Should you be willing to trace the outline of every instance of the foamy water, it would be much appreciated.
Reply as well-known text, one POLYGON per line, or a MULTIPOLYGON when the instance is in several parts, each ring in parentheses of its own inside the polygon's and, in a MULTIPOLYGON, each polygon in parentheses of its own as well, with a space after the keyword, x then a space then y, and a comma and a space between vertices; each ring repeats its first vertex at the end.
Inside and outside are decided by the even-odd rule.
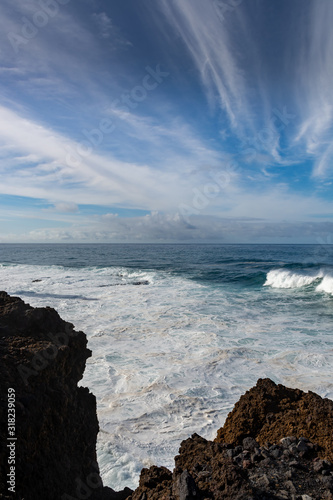
POLYGON ((300 288, 317 282, 316 291, 323 291, 330 294, 333 294, 333 277, 330 270, 321 269, 320 271, 315 273, 310 271, 301 273, 282 269, 274 269, 276 270, 269 271, 264 286, 270 286, 274 288, 300 288))
POLYGON ((221 264, 208 265, 206 261, 193 271, 176 272, 167 265, 162 269, 143 269, 118 265, 105 267, 99 266, 64 267, 59 265, 6 264, 0 268, 1 288, 12 294, 18 295, 34 306, 51 306, 56 308, 61 316, 86 333, 94 356, 88 360, 82 384, 89 387, 97 398, 100 432, 98 440, 98 457, 104 483, 116 489, 136 486, 141 468, 154 464, 171 467, 181 441, 196 432, 207 438, 214 438, 217 430, 242 393, 254 385, 259 377, 270 377, 275 381, 306 390, 313 390, 326 397, 333 397, 332 369, 333 357, 332 319, 333 315, 332 280, 329 267, 320 266, 294 270, 276 266, 273 262, 248 259, 234 265, 227 259, 221 264))

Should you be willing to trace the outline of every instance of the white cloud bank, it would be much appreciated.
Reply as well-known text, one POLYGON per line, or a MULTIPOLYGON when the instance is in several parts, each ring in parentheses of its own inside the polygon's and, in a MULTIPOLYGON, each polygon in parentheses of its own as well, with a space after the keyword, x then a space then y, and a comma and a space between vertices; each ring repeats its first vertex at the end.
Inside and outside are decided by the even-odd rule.
POLYGON ((271 222, 247 218, 235 218, 231 219, 205 216, 191 216, 189 221, 184 220, 179 214, 165 215, 155 212, 143 217, 123 218, 118 217, 114 214, 110 214, 100 217, 95 216, 81 224, 75 224, 69 229, 46 228, 34 230, 20 234, 9 234, 5 236, 0 236, 0 242, 64 242, 93 242, 97 243, 110 242, 139 243, 149 242, 162 243, 170 242, 187 243, 217 242, 222 243, 239 242, 274 243, 298 241, 308 243, 323 243, 330 242, 333 229, 333 223, 329 222, 310 223, 306 222, 295 223, 281 222, 271 222))

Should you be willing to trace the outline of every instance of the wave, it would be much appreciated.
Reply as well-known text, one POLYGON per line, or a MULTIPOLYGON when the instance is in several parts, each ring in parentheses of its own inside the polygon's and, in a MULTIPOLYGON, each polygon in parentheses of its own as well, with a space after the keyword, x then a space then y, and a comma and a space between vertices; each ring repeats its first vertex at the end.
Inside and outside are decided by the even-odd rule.
POLYGON ((277 269, 267 272, 266 279, 264 286, 269 286, 273 288, 290 289, 295 289, 304 287, 318 283, 315 289, 317 291, 322 291, 333 295, 333 278, 332 274, 328 273, 324 270, 320 270, 316 273, 307 273, 306 271, 300 272, 294 272, 284 269, 277 269))
POLYGON ((27 296, 41 298, 62 299, 75 299, 90 301, 95 301, 99 299, 84 296, 82 295, 59 294, 45 293, 39 293, 34 291, 24 290, 18 290, 14 293, 19 296, 27 296))
POLYGON ((317 291, 323 291, 329 294, 333 295, 333 277, 331 276, 324 276, 321 282, 316 288, 317 291))

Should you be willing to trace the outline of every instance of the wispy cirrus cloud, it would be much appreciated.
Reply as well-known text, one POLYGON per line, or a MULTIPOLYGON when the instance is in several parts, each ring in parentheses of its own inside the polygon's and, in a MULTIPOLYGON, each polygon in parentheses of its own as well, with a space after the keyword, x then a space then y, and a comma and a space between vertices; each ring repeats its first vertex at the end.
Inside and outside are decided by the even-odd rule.
POLYGON ((316 178, 331 173, 332 153, 330 139, 333 127, 333 99, 331 89, 333 74, 332 52, 333 48, 333 37, 331 27, 333 20, 333 4, 328 0, 289 4, 287 11, 284 4, 270 6, 262 0, 255 2, 241 2, 233 8, 223 9, 223 3, 214 0, 206 2, 182 0, 176 1, 162 0, 161 5, 169 26, 169 30, 177 33, 177 43, 181 42, 190 56, 199 75, 209 101, 216 110, 220 106, 228 120, 233 134, 245 144, 254 143, 263 131, 269 130, 272 139, 266 145, 266 154, 270 156, 270 164, 291 165, 298 159, 309 159, 314 162, 313 174, 316 178), (286 107, 295 116, 291 126, 282 134, 274 120, 274 110, 286 107), (275 14, 279 31, 272 23, 275 14), (295 19, 302 20, 295 29, 295 19))
MULTIPOLYGON (((4 95, 14 96, 19 95, 19 99, 29 103, 34 99, 37 105, 40 101, 48 102, 53 107, 60 104, 70 114, 77 112, 77 104, 85 101, 88 117, 92 108, 99 109, 103 108, 108 91, 119 92, 122 88, 117 79, 113 78, 114 73, 118 72, 126 83, 126 73, 121 56, 130 44, 113 24, 105 12, 90 12, 83 3, 78 11, 72 1, 64 5, 55 1, 58 6, 55 15, 49 15, 41 8, 41 4, 34 0, 4 0, 0 6, 0 70, 7 77, 2 86, 4 95), (34 24, 34 17, 40 11, 46 18, 45 25, 39 26, 34 24), (112 59, 112 67, 103 68, 106 59, 112 59), (86 16, 90 16, 90 25, 86 21, 86 16)), ((83 107, 80 112, 84 114, 83 107)))
POLYGON ((188 151, 188 168, 201 170, 202 162, 211 160, 218 163, 218 154, 210 150, 184 126, 180 125, 171 132, 167 129, 155 127, 154 122, 127 116, 126 125, 130 120, 130 126, 146 148, 152 147, 152 157, 150 163, 144 164, 119 160, 110 152, 103 152, 89 144, 86 139, 81 144, 9 109, 0 106, 0 133, 2 148, 1 174, 2 178, 1 192, 8 194, 55 200, 65 202, 103 204, 109 206, 117 205, 148 209, 168 210, 173 209, 182 200, 188 196, 188 177, 183 175, 184 157, 170 154, 169 158, 161 158, 158 146, 166 147, 165 141, 171 141, 170 150, 175 141, 188 151), (73 152, 82 152, 72 159, 73 152))
POLYGON ((93 17, 93 19, 96 23, 100 31, 100 36, 103 38, 109 38, 111 34, 112 30, 113 27, 112 22, 108 15, 104 12, 99 12, 101 13, 94 13, 92 17, 93 17))
MULTIPOLYGON (((223 3, 213 0, 206 2, 184 0, 176 1, 162 0, 161 5, 169 26, 169 32, 177 33, 176 43, 179 47, 180 41, 189 55, 198 74, 212 111, 220 115, 219 124, 223 131, 227 125, 230 131, 229 135, 237 145, 238 153, 246 149, 256 148, 264 152, 268 158, 268 162, 273 165, 284 165, 286 141, 282 145, 281 123, 276 116, 276 111, 284 109, 288 103, 288 114, 293 115, 289 100, 278 98, 274 89, 274 81, 279 71, 276 67, 282 63, 274 55, 268 56, 263 38, 271 35, 263 12, 268 9, 264 2, 240 2, 233 8, 227 9, 228 15, 223 9, 223 3), (268 135, 270 140, 260 138, 268 135)), ((291 164, 295 161, 294 152, 289 151, 291 164)))
POLYGON ((108 110, 109 115, 114 122, 119 132, 129 138, 129 148, 134 148, 136 157, 140 158, 142 152, 158 170, 173 171, 178 172, 179 176, 188 175, 195 170, 204 170, 208 165, 212 168, 225 164, 233 158, 227 152, 219 151, 213 145, 203 140, 199 133, 191 128, 189 124, 185 122, 179 117, 170 116, 170 113, 165 113, 160 117, 146 116, 120 110, 116 107, 108 110))
POLYGON ((231 124, 236 129, 241 128, 241 132, 245 132, 241 124, 245 125, 249 130, 253 130, 251 111, 245 75, 232 50, 233 42, 228 25, 221 26, 221 22, 216 12, 216 4, 212 2, 202 2, 195 0, 189 4, 188 0, 172 1, 162 0, 161 5, 170 24, 177 33, 191 56, 206 90, 209 101, 213 107, 218 104, 225 109, 231 124))
POLYGON ((293 40, 292 54, 298 54, 290 62, 290 68, 295 79, 295 100, 298 104, 300 120, 295 142, 304 145, 307 151, 314 159, 313 175, 318 178, 332 175, 333 150, 331 144, 331 139, 333 128, 333 95, 331 90, 333 77, 333 61, 332 57, 333 47, 333 34, 331 28, 333 21, 333 5, 331 1, 324 0, 320 2, 310 2, 305 11, 306 19, 300 24, 293 40), (295 44, 299 44, 296 51, 295 44))
POLYGON ((2 192, 20 195, 27 195, 46 199, 50 198, 50 187, 52 186, 52 198, 67 201, 75 200, 82 203, 89 198, 94 202, 111 204, 123 203, 142 204, 153 186, 157 192, 158 183, 147 167, 142 167, 118 161, 111 157, 105 158, 95 153, 75 164, 68 163, 66 159, 69 151, 77 149, 77 144, 70 139, 40 125, 1 106, 0 135, 8 149, 16 151, 13 164, 10 158, 5 158, 2 164, 2 192), (88 197, 86 191, 90 189, 88 197), (29 157, 30 163, 26 162, 29 157))
POLYGON ((7 33, 21 33, 23 18, 31 21, 42 4, 34 0, 2 0, 0 7, 0 155, 1 195, 17 197, 17 209, 1 204, 5 226, 29 216, 29 226, 37 239, 39 223, 46 239, 55 238, 55 224, 59 223, 59 238, 79 238, 79 233, 91 236, 97 224, 99 235, 125 239, 127 229, 133 240, 162 238, 181 239, 181 231, 190 239, 213 238, 227 231, 241 236, 243 229, 249 235, 272 234, 279 221, 295 222, 306 231, 320 227, 317 219, 328 221, 333 213, 329 180, 333 156, 332 136, 333 100, 330 88, 333 75, 332 2, 328 0, 268 2, 264 0, 235 1, 232 9, 222 10, 225 3, 218 0, 161 0, 157 2, 128 0, 125 6, 104 0, 58 3, 59 9, 37 33, 15 51, 7 33), (124 221, 127 208, 132 216, 151 211, 152 215, 124 221), (88 205, 105 218, 88 217, 88 205), (182 217, 180 207, 186 207, 190 218, 182 217), (110 130, 101 132, 101 123, 107 123, 110 130), (103 210, 106 206, 110 209, 109 217, 103 210), (257 220, 256 225, 243 217, 257 220))

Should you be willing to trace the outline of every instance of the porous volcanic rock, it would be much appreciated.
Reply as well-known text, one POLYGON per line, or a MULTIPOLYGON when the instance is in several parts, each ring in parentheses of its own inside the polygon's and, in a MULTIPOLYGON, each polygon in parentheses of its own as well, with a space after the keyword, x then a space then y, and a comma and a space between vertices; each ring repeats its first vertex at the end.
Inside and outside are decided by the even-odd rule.
POLYGON ((233 446, 226 443, 222 444, 206 440, 195 433, 192 437, 182 442, 178 455, 175 459, 176 466, 172 474, 167 468, 153 466, 149 469, 142 470, 139 486, 128 500, 218 500, 222 499, 253 500, 333 500, 333 468, 330 461, 318 459, 318 446, 305 438, 298 439, 294 436, 288 436, 278 443, 269 447, 261 446, 252 438, 245 438, 242 445, 233 446))
POLYGON ((286 436, 306 437, 320 446, 319 456, 333 461, 333 400, 325 399, 310 391, 306 393, 298 389, 287 388, 280 384, 275 384, 271 379, 259 379, 255 387, 246 392, 235 405, 234 409, 228 416, 224 425, 218 432, 216 442, 227 442, 235 445, 242 444, 244 438, 248 436, 254 437, 262 446, 268 443, 277 443, 282 438, 286 436))
MULTIPOLYGON (((124 499, 130 494, 130 490, 117 494, 110 489, 103 487, 96 459, 96 439, 99 428, 96 412, 96 397, 86 388, 77 386, 78 381, 82 378, 87 358, 91 355, 84 332, 75 332, 73 325, 62 320, 53 308, 34 308, 17 298, 0 291, 0 437, 2 445, 0 451, 0 498, 11 498, 28 500, 109 499, 124 499), (15 494, 8 490, 9 450, 5 443, 14 443, 8 437, 15 438, 15 494), (8 394, 15 399, 15 425, 15 435, 9 436, 7 412, 8 404, 8 394)), ((13 418, 12 410, 9 417, 13 418)))
POLYGON ((73 325, 62 320, 56 311, 50 308, 33 308, 17 298, 0 291, 0 438, 3 445, 0 450, 0 499, 35 500, 212 500, 226 499, 249 500, 333 500, 333 402, 312 393, 277 385, 269 379, 259 379, 256 386, 244 394, 229 415, 215 441, 209 441, 195 434, 181 443, 174 470, 154 466, 142 470, 139 487, 133 492, 127 488, 118 493, 102 485, 96 460, 96 440, 98 429, 95 398, 86 388, 76 386, 84 372, 86 360, 90 355, 84 333, 75 331, 73 325), (8 460, 10 452, 6 445, 10 440, 8 424, 8 395, 15 400, 15 495, 8 491, 8 460))
POLYGON ((253 500, 333 500, 333 468, 331 464, 333 427, 332 414, 333 402, 310 392, 305 393, 297 389, 290 389, 266 379, 259 379, 256 386, 242 396, 229 415, 223 428, 218 431, 218 438, 214 441, 209 441, 195 434, 181 443, 179 455, 175 457, 175 466, 173 473, 163 467, 152 467, 142 471, 139 486, 128 500, 218 500, 222 499, 253 500))

